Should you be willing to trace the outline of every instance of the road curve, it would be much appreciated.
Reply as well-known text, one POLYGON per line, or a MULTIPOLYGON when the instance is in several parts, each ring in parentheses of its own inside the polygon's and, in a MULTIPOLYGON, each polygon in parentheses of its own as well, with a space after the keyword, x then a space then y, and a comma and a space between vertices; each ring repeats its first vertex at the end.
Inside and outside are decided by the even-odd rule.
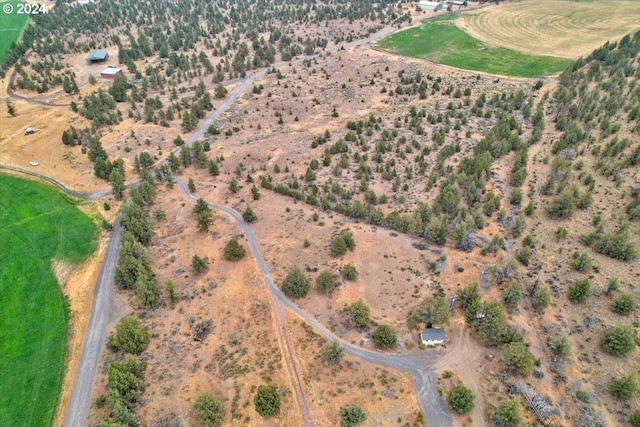
MULTIPOLYGON (((346 353, 372 363, 396 369, 410 374, 414 380, 414 389, 418 403, 425 417, 427 425, 441 427, 452 426, 452 421, 445 405, 438 393, 434 380, 434 374, 431 368, 438 357, 438 352, 430 352, 418 355, 400 355, 372 352, 350 344, 336 336, 313 317, 306 313, 285 296, 274 283, 261 253, 256 239, 249 227, 238 212, 227 206, 209 203, 210 208, 224 213, 231 217, 241 229, 246 238, 259 271, 265 282, 270 295, 276 306, 281 306, 295 313, 313 328, 320 335, 328 341, 337 340, 343 347, 346 353)), ((197 200, 189 191, 185 183, 176 177, 176 183, 187 200, 195 204, 197 200)))
POLYGON ((111 192, 111 189, 94 192, 90 192, 86 193, 82 192, 77 192, 68 188, 62 183, 48 176, 26 169, 4 164, 0 164, 0 169, 8 170, 39 179, 48 183, 54 186, 66 195, 76 198, 87 199, 96 199, 108 196, 111 192))

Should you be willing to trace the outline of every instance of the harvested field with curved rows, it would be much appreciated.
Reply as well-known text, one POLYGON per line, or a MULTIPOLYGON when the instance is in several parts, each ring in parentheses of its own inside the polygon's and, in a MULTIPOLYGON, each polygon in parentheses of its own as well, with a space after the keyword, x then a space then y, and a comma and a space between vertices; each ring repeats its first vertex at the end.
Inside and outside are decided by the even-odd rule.
POLYGON ((503 47, 529 54, 571 58, 587 55, 608 40, 613 41, 621 38, 626 34, 640 29, 640 4, 636 1, 585 1, 525 0, 520 2, 506 3, 467 14, 462 14, 455 20, 455 24, 469 34, 487 44, 503 47))

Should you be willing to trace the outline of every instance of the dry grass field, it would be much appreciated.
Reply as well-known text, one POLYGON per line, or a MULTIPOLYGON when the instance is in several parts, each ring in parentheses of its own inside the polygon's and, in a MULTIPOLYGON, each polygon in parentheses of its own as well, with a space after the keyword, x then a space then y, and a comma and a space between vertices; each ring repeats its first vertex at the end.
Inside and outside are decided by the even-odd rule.
POLYGON ((608 40, 615 41, 630 32, 637 31, 640 27, 640 4, 636 1, 625 1, 611 0, 603 2, 595 1, 524 0, 516 2, 506 2, 501 5, 459 15, 455 22, 457 26, 474 37, 490 45, 499 46, 534 55, 543 55, 570 58, 585 56, 608 40))

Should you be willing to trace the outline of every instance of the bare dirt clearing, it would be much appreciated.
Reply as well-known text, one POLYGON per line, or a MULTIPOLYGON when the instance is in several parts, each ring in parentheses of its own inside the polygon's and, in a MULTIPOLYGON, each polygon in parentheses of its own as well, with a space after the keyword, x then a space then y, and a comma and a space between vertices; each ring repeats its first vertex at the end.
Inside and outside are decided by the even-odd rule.
POLYGON ((461 15, 455 21, 456 25, 474 37, 490 45, 496 45, 535 55, 543 55, 570 58, 585 56, 608 40, 615 41, 630 32, 637 31, 640 26, 640 8, 637 2, 631 1, 583 2, 547 0, 525 0, 516 2, 506 2, 500 5, 461 15))

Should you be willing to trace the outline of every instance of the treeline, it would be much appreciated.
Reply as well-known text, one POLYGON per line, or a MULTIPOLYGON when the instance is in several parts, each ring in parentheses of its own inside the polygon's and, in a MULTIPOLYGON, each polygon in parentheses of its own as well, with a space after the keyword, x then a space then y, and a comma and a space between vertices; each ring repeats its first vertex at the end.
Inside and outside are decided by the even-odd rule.
MULTIPOLYGON (((580 58, 561 75, 559 88, 553 93, 555 127, 562 133, 551 149, 554 155, 549 175, 539 191, 544 195, 553 197, 546 208, 547 215, 553 218, 564 219, 571 218, 577 209, 588 209, 593 203, 593 192, 596 181, 585 164, 586 156, 593 156, 593 171, 611 181, 617 187, 624 187, 640 163, 640 139, 632 136, 640 132, 640 93, 637 89, 640 79, 640 32, 626 35, 618 42, 607 42, 585 58, 580 58)), ((580 236, 581 243, 593 247, 596 252, 625 261, 637 258, 637 250, 630 240, 629 225, 623 220, 615 227, 616 231, 607 233, 605 222, 601 218, 593 223, 595 230, 580 236)), ((625 208, 628 222, 640 219, 640 190, 632 185, 627 185, 625 208)))
POLYGON ((141 174, 141 180, 139 185, 131 191, 130 198, 123 203, 120 210, 121 240, 117 264, 114 276, 114 283, 118 289, 134 291, 136 303, 142 308, 155 308, 159 303, 160 295, 155 276, 151 269, 150 262, 146 249, 153 234, 153 226, 148 217, 146 209, 155 197, 155 186, 153 177, 144 170, 141 174))

